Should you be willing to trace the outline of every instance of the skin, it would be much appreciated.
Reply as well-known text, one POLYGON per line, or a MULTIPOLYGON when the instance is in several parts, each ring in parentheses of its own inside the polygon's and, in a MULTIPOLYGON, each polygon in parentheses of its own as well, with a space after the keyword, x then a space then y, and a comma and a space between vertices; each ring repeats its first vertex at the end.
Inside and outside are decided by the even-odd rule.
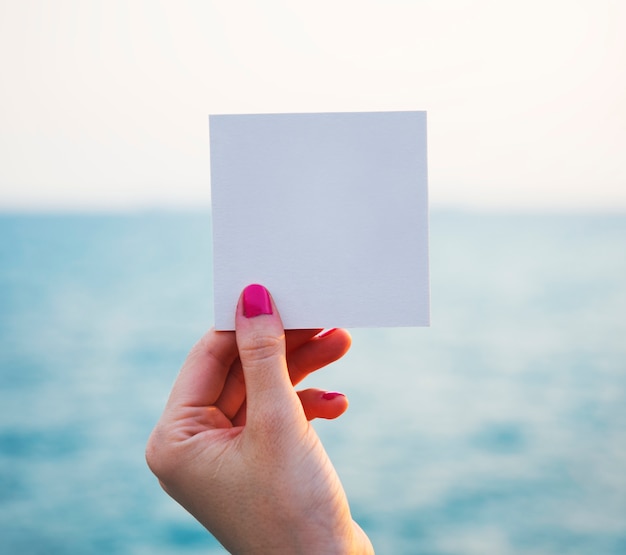
POLYGON ((236 317, 236 332, 209 331, 192 349, 179 374, 161 418, 150 436, 146 451, 147 462, 166 492, 182 505, 220 541, 229 552, 236 554, 372 554, 373 549, 367 536, 352 519, 346 495, 333 466, 309 420, 317 417, 336 418, 347 409, 348 401, 344 395, 324 396, 324 390, 312 389, 296 392, 293 386, 309 374, 343 356, 350 346, 350 335, 342 328, 318 336, 319 330, 297 330, 285 333, 276 307, 272 301, 273 313, 246 318, 240 297, 236 317))

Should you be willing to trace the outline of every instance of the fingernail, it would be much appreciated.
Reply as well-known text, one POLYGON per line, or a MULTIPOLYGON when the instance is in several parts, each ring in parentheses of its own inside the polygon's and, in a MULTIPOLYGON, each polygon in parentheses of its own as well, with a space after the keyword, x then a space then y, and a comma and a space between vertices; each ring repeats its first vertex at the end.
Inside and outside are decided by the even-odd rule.
POLYGON ((335 332, 339 328, 331 328, 323 331, 317 335, 317 338, 322 338, 327 336, 335 332))
POLYGON ((255 284, 245 287, 243 294, 243 311, 245 317, 250 318, 262 315, 272 314, 273 312, 269 294, 266 288, 261 285, 255 284))
POLYGON ((331 400, 337 397, 342 396, 346 397, 343 393, 337 392, 327 392, 321 395, 324 400, 331 400))

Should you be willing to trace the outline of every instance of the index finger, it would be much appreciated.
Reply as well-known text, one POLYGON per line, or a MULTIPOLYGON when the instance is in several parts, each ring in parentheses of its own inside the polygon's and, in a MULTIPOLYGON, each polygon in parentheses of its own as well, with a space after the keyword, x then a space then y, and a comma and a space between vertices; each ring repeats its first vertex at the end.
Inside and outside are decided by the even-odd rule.
POLYGON ((237 347, 234 332, 226 331, 216 331, 213 327, 196 343, 189 353, 172 388, 168 402, 168 406, 193 407, 213 405, 219 397, 221 393, 230 368, 237 356, 237 347))

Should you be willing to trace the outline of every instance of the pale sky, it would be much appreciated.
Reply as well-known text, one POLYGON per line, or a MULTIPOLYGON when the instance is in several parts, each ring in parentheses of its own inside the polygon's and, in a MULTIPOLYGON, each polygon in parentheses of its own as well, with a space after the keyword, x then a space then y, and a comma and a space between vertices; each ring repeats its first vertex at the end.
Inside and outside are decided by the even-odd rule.
POLYGON ((207 114, 391 110, 428 110, 430 197, 433 205, 494 210, 626 210, 626 3, 622 0, 452 0, 180 1, 0 0, 0 209, 73 210, 148 209, 210 206, 207 114))

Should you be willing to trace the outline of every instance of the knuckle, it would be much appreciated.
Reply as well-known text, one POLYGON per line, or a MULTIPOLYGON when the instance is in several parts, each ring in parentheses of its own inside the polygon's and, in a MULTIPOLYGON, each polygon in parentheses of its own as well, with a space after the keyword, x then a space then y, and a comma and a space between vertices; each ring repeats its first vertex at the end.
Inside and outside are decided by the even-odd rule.
POLYGON ((145 458, 148 466, 155 476, 161 480, 167 479, 172 470, 172 466, 171 462, 172 458, 167 448, 167 443, 163 441, 162 434, 158 426, 152 432, 147 442, 145 450, 145 458))
POLYGON ((273 359, 284 354, 284 341, 283 337, 279 337, 262 333, 253 333, 240 344, 239 349, 241 358, 247 362, 261 362, 273 359))

